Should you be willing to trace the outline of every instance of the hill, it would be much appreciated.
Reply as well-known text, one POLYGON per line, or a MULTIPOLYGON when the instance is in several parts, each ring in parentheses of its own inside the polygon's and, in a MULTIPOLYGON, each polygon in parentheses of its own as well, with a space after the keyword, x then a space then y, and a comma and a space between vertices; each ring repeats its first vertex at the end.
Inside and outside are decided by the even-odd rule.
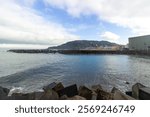
POLYGON ((107 41, 93 41, 81 40, 77 40, 75 41, 71 41, 64 44, 57 46, 47 48, 49 49, 52 50, 50 49, 65 50, 80 50, 91 49, 95 49, 101 47, 109 47, 116 46, 119 44, 109 42, 107 41))

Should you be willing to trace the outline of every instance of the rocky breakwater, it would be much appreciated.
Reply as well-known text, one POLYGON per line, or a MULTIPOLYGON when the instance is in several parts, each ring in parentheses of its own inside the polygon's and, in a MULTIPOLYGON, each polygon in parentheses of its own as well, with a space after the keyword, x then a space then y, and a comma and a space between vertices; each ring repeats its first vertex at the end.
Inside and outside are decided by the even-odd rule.
POLYGON ((14 92, 12 94, 12 91, 6 88, 0 87, 0 99, 3 100, 126 100, 145 99, 150 99, 150 98, 147 92, 146 92, 147 90, 145 86, 139 83, 133 85, 132 90, 131 92, 123 93, 118 89, 114 87, 111 92, 106 91, 100 86, 102 85, 93 85, 93 86, 89 88, 85 86, 81 86, 78 88, 76 84, 71 85, 67 87, 64 87, 62 83, 57 83, 53 82, 48 85, 43 87, 43 91, 41 92, 22 93, 14 92))

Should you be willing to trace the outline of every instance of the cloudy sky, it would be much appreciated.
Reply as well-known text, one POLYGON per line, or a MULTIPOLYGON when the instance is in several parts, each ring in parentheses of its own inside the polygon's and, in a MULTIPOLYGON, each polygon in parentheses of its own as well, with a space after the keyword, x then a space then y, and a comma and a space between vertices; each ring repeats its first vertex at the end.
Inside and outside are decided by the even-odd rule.
POLYGON ((97 41, 105 40, 122 44, 128 44, 128 37, 141 35, 145 35, 150 34, 150 4, 149 0, 0 0, 0 46, 7 46, 28 45, 41 45, 51 46, 61 44, 69 41, 81 39, 82 40, 99 40, 97 41))

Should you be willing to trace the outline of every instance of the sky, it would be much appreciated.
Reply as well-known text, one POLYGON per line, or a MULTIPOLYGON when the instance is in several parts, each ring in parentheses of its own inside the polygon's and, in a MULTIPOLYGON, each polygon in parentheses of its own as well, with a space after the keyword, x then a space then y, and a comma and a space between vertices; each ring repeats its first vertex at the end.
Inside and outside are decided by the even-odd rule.
POLYGON ((33 47, 40 48, 57 45, 65 43, 69 41, 78 40, 95 40, 99 41, 103 40, 113 42, 120 44, 128 44, 128 38, 130 37, 150 34, 150 4, 149 0, 0 0, 0 47, 33 47))

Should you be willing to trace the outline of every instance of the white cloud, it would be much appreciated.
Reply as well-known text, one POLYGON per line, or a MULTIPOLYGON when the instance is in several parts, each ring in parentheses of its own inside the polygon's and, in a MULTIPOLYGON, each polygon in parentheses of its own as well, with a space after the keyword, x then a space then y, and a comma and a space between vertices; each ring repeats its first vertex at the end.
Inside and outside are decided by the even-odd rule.
POLYGON ((111 23, 117 24, 117 25, 129 28, 136 34, 149 34, 150 32, 150 14, 149 16, 150 8, 150 4, 149 0, 44 0, 46 4, 66 10, 69 14, 75 17, 79 17, 82 15, 90 15, 92 14, 97 15, 98 18, 102 19, 111 23))
POLYGON ((115 42, 120 38, 120 36, 114 33, 107 31, 103 33, 99 36, 102 38, 102 39, 110 41, 115 42))
POLYGON ((70 33, 67 29, 60 24, 59 24, 55 22, 49 21, 45 19, 41 16, 35 11, 29 7, 21 6, 21 4, 19 4, 18 5, 17 0, 10 0, 2 1, 0 0, 1 4, 0 5, 0 39, 13 41, 21 43, 41 44, 46 44, 55 45, 63 43, 71 40, 78 39, 79 37, 70 33))

